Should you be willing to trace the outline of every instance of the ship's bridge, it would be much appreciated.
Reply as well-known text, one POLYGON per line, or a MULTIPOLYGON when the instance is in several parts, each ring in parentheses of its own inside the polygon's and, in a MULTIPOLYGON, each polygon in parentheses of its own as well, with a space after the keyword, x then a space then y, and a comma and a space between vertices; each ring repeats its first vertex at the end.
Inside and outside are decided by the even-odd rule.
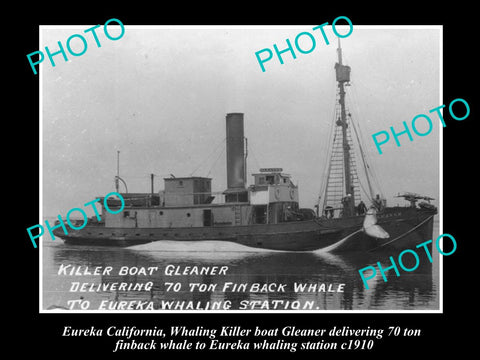
POLYGON ((294 185, 289 174, 283 173, 283 168, 261 168, 259 173, 251 174, 254 178, 254 184, 249 187, 250 197, 250 201, 252 205, 266 204, 284 202, 293 202, 298 203, 298 187, 294 185))

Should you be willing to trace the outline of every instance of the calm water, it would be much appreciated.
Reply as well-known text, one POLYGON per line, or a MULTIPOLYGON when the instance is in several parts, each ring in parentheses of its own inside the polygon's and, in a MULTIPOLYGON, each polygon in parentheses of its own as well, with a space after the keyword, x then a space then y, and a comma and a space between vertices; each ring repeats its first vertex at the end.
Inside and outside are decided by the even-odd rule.
MULTIPOLYGON (((392 254, 386 253, 335 255, 318 252, 298 253, 257 250, 234 244, 207 241, 199 243, 185 243, 165 241, 125 248, 95 247, 66 245, 61 241, 46 240, 43 244, 43 273, 42 310, 69 309, 80 310, 80 301, 73 304, 72 300, 80 300, 87 311, 115 311, 122 310, 137 311, 184 310, 210 309, 224 310, 330 310, 439 310, 439 281, 438 254, 433 250, 434 263, 408 273, 400 271, 401 276, 397 278, 392 270, 387 274, 388 282, 384 282, 380 274, 368 283, 371 288, 367 291, 358 273, 359 269, 387 258, 392 254), (164 270, 174 268, 186 271, 195 266, 200 267, 218 268, 215 274, 170 275, 164 270), (306 284, 311 290, 294 287, 299 284, 306 284), (71 269, 79 270, 81 275, 70 274, 71 269), (270 286, 269 292, 261 288, 266 284, 270 286), (82 284, 85 291, 78 291, 77 287, 82 284), (112 288, 123 283, 124 289, 112 288), (126 266, 132 273, 124 274, 126 266), (217 271, 222 267, 226 267, 224 273, 217 271), (244 283, 243 288, 234 287, 244 283), (85 273, 86 266, 91 274, 85 273), (97 266, 98 274, 93 273, 97 266), (68 270, 62 272, 62 266, 68 270)), ((434 222, 434 240, 438 235, 438 220, 434 222)), ((429 262, 420 256, 422 265, 429 262)))

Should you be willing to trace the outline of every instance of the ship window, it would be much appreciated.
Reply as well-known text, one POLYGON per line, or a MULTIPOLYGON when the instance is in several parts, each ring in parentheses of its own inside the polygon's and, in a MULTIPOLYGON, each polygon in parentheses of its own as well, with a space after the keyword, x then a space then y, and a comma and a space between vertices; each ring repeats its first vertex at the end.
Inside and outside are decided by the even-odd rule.
POLYGON ((186 214, 188 218, 189 217, 192 215, 189 213, 186 214))
POLYGON ((268 175, 270 176, 266 176, 266 182, 271 185, 273 185, 275 183, 275 179, 273 175, 268 175))
POLYGON ((261 185, 265 184, 265 178, 264 176, 260 176, 259 178, 258 176, 258 184, 261 185))
POLYGON ((287 178, 283 178, 283 182, 284 184, 287 183, 287 178))
POLYGON ((163 211, 160 211, 159 214, 162 215, 163 215, 163 211))
POLYGON ((178 186, 183 186, 183 180, 179 180, 178 182, 178 186))
POLYGON ((123 215, 125 216, 123 217, 127 217, 131 214, 130 213, 129 211, 124 211, 123 215))

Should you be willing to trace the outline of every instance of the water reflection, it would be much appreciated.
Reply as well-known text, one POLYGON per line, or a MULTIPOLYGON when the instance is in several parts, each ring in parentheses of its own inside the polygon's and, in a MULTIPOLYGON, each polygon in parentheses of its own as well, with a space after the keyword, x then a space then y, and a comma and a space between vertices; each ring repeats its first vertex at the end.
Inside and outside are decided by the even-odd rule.
POLYGON ((136 301, 150 304, 151 309, 160 310, 169 309, 168 304, 175 304, 177 310, 213 309, 216 304, 218 310, 229 309, 265 309, 347 310, 413 310, 438 309, 438 271, 434 271, 435 266, 423 266, 416 271, 396 277, 394 273, 387 273, 388 282, 384 282, 380 274, 369 282, 370 289, 366 290, 358 273, 359 269, 383 259, 388 259, 389 253, 360 253, 336 255, 312 252, 298 253, 263 251, 252 251, 247 248, 213 242, 194 244, 188 249, 189 244, 159 242, 131 248, 120 248, 69 246, 59 243, 44 244, 43 287, 43 309, 53 306, 68 306, 68 300, 82 299, 90 302, 89 310, 116 308, 121 301, 136 301), (173 265, 186 272, 193 267, 216 267, 229 266, 226 275, 215 273, 177 275, 169 275, 164 272, 167 265, 173 265), (60 264, 69 264, 84 271, 87 266, 91 273, 96 266, 101 270, 109 266, 114 269, 107 273, 80 275, 58 275, 60 264), (144 284, 140 291, 112 289, 114 283, 144 284), (125 269, 159 267, 151 274, 125 274, 120 271, 125 269), (95 291, 73 292, 72 282, 93 284, 95 291), (255 282, 260 288, 268 283, 272 292, 249 291, 255 282), (306 284, 306 290, 294 289, 297 284, 306 284), (202 284, 203 290, 197 287, 190 289, 191 284, 202 284), (311 290, 316 286, 318 291, 306 291, 310 285, 311 290), (245 288, 237 288, 242 283, 245 288))

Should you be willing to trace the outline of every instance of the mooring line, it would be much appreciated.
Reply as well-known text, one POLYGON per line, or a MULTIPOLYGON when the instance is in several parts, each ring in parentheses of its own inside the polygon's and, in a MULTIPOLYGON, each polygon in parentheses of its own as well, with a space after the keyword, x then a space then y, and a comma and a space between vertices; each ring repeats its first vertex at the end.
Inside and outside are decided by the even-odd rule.
POLYGON ((405 236, 414 231, 428 221, 433 218, 433 215, 432 215, 410 230, 403 234, 399 236, 394 239, 387 242, 373 249, 367 251, 370 252, 371 252, 390 244, 405 236))

